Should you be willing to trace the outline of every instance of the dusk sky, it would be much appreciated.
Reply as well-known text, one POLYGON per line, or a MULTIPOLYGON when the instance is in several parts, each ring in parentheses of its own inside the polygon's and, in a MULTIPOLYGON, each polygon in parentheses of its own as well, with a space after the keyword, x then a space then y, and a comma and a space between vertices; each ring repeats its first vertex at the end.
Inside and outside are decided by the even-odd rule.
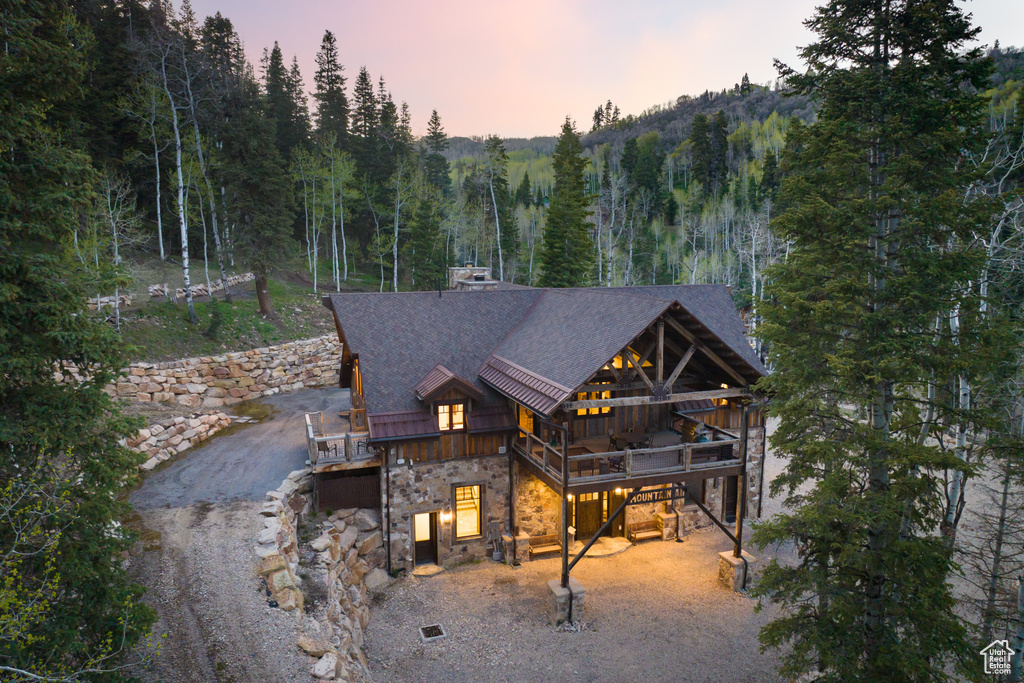
MULTIPOLYGON (((638 114, 650 106, 674 101, 678 96, 731 87, 746 72, 755 84, 774 80, 773 57, 795 65, 798 48, 812 39, 801 22, 813 12, 816 0, 785 0, 771 3, 760 0, 652 0, 627 3, 604 0, 576 0, 499 2, 378 0, 370 2, 299 0, 192 0, 199 19, 219 11, 230 19, 245 43, 249 58, 257 66, 263 49, 278 40, 288 63, 297 55, 307 89, 311 89, 317 51, 325 28, 336 33, 349 88, 361 66, 366 65, 375 81, 382 74, 396 101, 408 101, 415 135, 423 135, 431 110, 436 108, 449 135, 499 135, 506 138, 556 134, 567 114, 583 129, 588 129, 595 106, 610 99, 625 113, 638 114)), ((982 31, 983 44, 1024 45, 1024 3, 1019 0, 979 0, 965 4, 982 31)))

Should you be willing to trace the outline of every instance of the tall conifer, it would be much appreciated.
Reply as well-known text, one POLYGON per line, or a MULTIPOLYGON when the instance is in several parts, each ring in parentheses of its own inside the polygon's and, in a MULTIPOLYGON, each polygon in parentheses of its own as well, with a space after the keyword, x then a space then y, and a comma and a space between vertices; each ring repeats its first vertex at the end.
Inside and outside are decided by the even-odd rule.
POLYGON ((317 102, 316 123, 318 136, 330 132, 335 133, 338 146, 345 150, 348 131, 349 106, 345 90, 346 79, 343 73, 345 67, 339 63, 336 36, 328 29, 324 34, 320 49, 316 56, 317 69, 314 76, 315 89, 314 96, 317 102))
POLYGON ((547 287, 572 287, 588 285, 592 277, 595 261, 595 252, 587 220, 589 199, 585 193, 584 172, 587 163, 583 155, 579 135, 575 130, 572 122, 567 118, 562 127, 552 160, 555 182, 547 217, 547 226, 543 237, 542 273, 539 285, 547 287))

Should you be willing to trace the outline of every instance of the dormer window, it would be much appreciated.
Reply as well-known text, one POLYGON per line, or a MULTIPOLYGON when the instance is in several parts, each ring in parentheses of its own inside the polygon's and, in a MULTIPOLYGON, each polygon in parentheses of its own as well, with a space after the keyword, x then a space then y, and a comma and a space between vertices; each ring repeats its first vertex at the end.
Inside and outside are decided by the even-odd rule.
POLYGON ((437 405, 437 412, 439 428, 442 432, 449 431, 456 431, 464 429, 465 425, 465 402, 453 402, 451 403, 442 403, 437 405))

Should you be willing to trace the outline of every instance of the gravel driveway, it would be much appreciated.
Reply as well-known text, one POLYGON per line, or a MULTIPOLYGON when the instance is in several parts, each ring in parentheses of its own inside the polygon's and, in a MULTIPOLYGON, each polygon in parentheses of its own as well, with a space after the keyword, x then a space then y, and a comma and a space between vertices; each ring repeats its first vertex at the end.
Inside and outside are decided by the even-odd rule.
POLYGON ((144 483, 132 493, 130 499, 137 511, 161 507, 181 507, 205 502, 218 504, 241 500, 262 500, 267 491, 275 489, 290 472, 304 467, 307 456, 304 422, 304 412, 321 411, 327 416, 350 408, 349 389, 328 388, 324 389, 311 389, 259 399, 256 403, 269 407, 271 413, 256 423, 234 425, 208 442, 146 475, 144 483))
POLYGON ((429 578, 407 577, 388 587, 383 602, 372 608, 365 649, 376 680, 413 683, 499 681, 545 682, 559 680, 607 682, 654 681, 732 682, 778 681, 776 653, 759 654, 757 631, 777 614, 771 607, 755 614, 755 601, 718 585, 718 552, 732 546, 717 529, 691 533, 683 543, 648 541, 615 556, 583 559, 572 572, 586 587, 586 632, 560 633, 547 623, 546 580, 559 577, 560 559, 554 558, 529 562, 515 569, 491 561, 459 567, 429 578), (418 626, 440 623, 449 637, 424 645, 418 637, 418 626))
POLYGON ((129 495, 138 515, 131 523, 142 531, 142 540, 128 562, 131 573, 148 590, 142 600, 157 610, 158 618, 153 631, 160 650, 150 647, 148 668, 136 673, 141 680, 163 683, 228 683, 309 681, 309 658, 295 647, 295 617, 268 606, 261 580, 255 573, 254 541, 263 524, 258 512, 266 492, 277 488, 289 472, 303 467, 307 458, 303 413, 309 411, 336 412, 349 407, 349 391, 332 389, 309 389, 259 400, 271 410, 246 411, 260 416, 259 421, 233 425, 207 442, 145 475, 142 485, 129 495))

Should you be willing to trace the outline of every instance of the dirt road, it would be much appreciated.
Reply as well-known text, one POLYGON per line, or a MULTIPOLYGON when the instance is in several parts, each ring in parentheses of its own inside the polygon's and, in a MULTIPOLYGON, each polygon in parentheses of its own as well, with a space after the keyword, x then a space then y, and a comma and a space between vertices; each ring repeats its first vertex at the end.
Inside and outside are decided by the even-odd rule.
POLYGON ((158 611, 148 667, 138 673, 141 680, 163 683, 228 683, 309 681, 310 660, 295 647, 295 617, 267 606, 265 590, 254 570, 253 541, 262 527, 258 512, 266 492, 277 487, 290 471, 303 467, 306 457, 302 414, 308 410, 338 411, 348 406, 347 390, 308 390, 265 400, 272 410, 258 422, 240 425, 152 473, 130 497, 136 509, 143 538, 129 562, 132 573, 148 590, 143 600, 158 611))

